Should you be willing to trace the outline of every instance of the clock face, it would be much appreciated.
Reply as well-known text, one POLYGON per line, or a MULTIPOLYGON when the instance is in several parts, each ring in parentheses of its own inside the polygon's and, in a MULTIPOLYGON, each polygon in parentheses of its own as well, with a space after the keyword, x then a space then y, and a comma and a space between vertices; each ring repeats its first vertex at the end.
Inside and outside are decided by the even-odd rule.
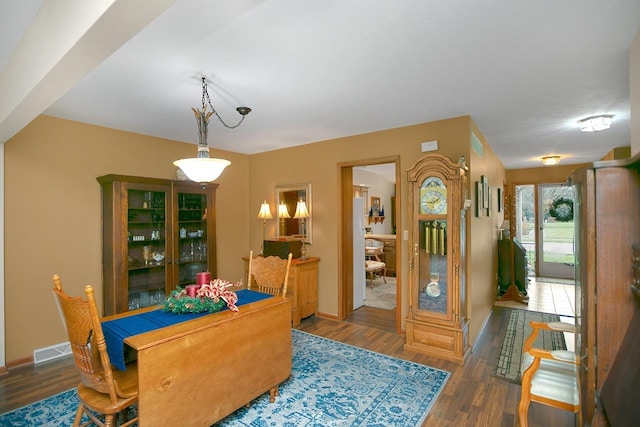
POLYGON ((447 210, 447 191, 442 180, 436 177, 428 177, 423 183, 420 190, 420 214, 446 214, 447 210))

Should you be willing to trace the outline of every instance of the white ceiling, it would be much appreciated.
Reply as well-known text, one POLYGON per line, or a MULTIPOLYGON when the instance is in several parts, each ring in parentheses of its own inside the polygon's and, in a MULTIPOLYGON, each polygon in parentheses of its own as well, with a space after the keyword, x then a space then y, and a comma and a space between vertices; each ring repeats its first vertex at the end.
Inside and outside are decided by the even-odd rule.
POLYGON ((23 35, 52 23, 41 35, 43 53, 55 46, 59 33, 67 32, 82 0, 0 0, 0 91, 7 94, 23 78, 28 84, 17 101, 0 99, 0 132, 4 142, 40 113, 175 140, 198 143, 192 109, 201 105, 200 75, 206 75, 213 104, 227 122, 236 122, 235 106, 246 105, 254 109, 239 129, 229 130, 212 120, 209 132, 210 147, 249 154, 335 138, 466 115, 470 115, 508 169, 538 166, 541 155, 563 155, 563 165, 597 160, 614 147, 629 145, 630 131, 628 54, 630 44, 640 28, 640 0, 441 1, 427 0, 266 0, 163 0, 168 9, 150 12, 147 1, 101 0, 107 11, 78 43, 64 47, 69 53, 38 76, 28 76, 29 60, 40 60, 41 52, 12 56, 13 52, 27 49, 19 43, 23 35), (597 114, 613 115, 612 129, 592 134, 579 133, 577 120, 597 114), (129 23, 145 12, 150 23, 129 23), (73 53, 85 68, 67 63, 73 53), (95 29, 107 22, 108 33, 95 29), (137 33, 130 26, 144 27, 137 33), (70 8, 56 14, 55 8, 70 8), (46 101, 33 102, 37 95, 46 101))

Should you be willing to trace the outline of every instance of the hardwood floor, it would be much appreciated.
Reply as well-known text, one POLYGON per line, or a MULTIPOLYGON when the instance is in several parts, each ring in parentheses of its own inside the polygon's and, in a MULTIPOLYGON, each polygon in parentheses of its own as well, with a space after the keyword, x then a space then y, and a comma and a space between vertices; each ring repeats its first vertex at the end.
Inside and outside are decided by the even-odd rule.
MULTIPOLYGON (((422 426, 506 426, 517 426, 517 405, 520 393, 520 385, 498 379, 492 375, 495 359, 502 341, 501 337, 507 320, 505 314, 508 309, 496 307, 467 362, 463 365, 404 350, 404 337, 386 329, 359 324, 363 318, 375 319, 382 324, 383 314, 369 307, 346 322, 313 317, 303 320, 299 329, 311 333, 392 356, 446 370, 452 375, 422 426)), ((77 385, 78 377, 71 359, 67 357, 35 366, 26 366, 10 369, 8 374, 0 377, 0 414, 69 389, 77 385)), ((542 426, 566 427, 574 425, 574 414, 533 403, 529 411, 529 425, 533 427, 542 426)))

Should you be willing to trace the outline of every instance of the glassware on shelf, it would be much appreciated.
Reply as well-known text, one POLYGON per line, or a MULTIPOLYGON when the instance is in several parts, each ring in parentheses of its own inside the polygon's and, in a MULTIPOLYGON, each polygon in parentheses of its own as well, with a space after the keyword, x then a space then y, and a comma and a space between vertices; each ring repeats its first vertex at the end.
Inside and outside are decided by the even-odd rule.
POLYGON ((145 265, 149 265, 150 263, 153 259, 152 251, 152 247, 150 245, 146 245, 144 246, 143 247, 143 258, 145 262, 145 265))
POLYGON ((155 251, 152 253, 152 257, 156 264, 160 265, 164 259, 165 257, 165 256, 164 252, 160 251, 155 251))
POLYGON ((146 209, 151 207, 152 196, 152 192, 148 191, 144 193, 144 197, 143 208, 146 209))

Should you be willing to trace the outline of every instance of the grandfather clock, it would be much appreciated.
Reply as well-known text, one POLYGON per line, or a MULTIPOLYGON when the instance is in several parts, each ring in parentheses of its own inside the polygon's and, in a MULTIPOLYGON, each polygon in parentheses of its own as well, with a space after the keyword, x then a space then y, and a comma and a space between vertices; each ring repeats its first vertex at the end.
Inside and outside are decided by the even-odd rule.
POLYGON ((417 161, 408 171, 409 199, 409 246, 411 254, 409 264, 409 310, 406 322, 406 349, 458 362, 463 363, 470 349, 468 331, 469 322, 466 307, 465 276, 465 218, 466 180, 464 164, 455 163, 441 154, 430 154, 417 161))

